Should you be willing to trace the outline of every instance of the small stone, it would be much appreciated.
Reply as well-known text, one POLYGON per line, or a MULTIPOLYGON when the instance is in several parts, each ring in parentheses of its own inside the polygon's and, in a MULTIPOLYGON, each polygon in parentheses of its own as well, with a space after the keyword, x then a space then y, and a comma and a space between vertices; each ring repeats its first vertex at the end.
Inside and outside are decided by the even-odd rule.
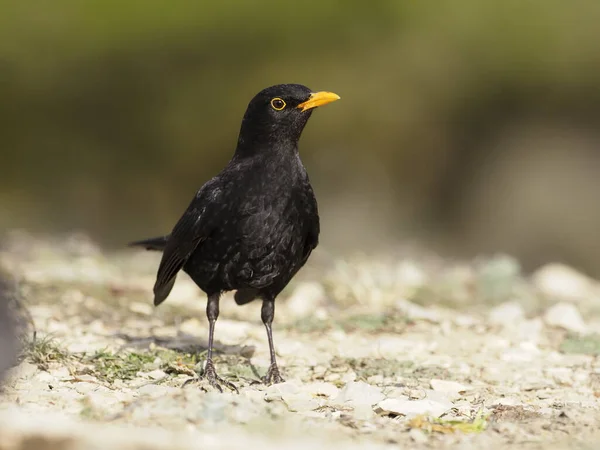
POLYGON ((176 327, 172 326, 160 326, 162 327, 157 327, 152 330, 153 334, 155 338, 176 338, 178 334, 178 331, 176 327))
POLYGON ((34 376, 37 381, 41 381, 49 384, 54 383, 58 381, 58 378, 47 372, 43 371, 41 371, 34 376))
POLYGON ((321 406, 318 400, 312 398, 308 395, 303 393, 304 394, 292 394, 284 395, 282 398, 289 410, 293 412, 303 412, 315 410, 321 406))
POLYGON ((300 282, 287 301, 286 305, 291 314, 297 318, 305 317, 313 314, 316 309, 326 301, 326 294, 324 288, 320 283, 312 282, 300 282))
POLYGON ((510 348, 503 352, 501 359, 508 362, 529 362, 536 358, 540 354, 540 350, 538 348, 535 343, 529 342, 523 342, 516 348, 510 348))
POLYGON ((355 420, 366 421, 370 421, 375 415, 372 406, 367 404, 355 404, 352 414, 355 420))
POLYGON ((171 392, 175 392, 180 390, 175 388, 167 386, 152 384, 146 384, 138 389, 137 392, 141 395, 145 395, 153 398, 157 398, 165 395, 171 392))
POLYGON ((13 368, 7 371, 7 378, 6 383, 11 384, 19 380, 26 380, 31 378, 38 370, 38 366, 25 361, 13 368))
POLYGON ((79 375, 76 377, 76 381, 83 382, 87 382, 94 383, 98 384, 98 380, 95 376, 87 374, 82 374, 84 375, 79 375))
POLYGON ((553 379, 555 383, 563 385, 570 386, 573 382, 573 370, 568 367, 552 367, 545 370, 546 376, 553 379))
POLYGON ((428 442, 428 438, 424 431, 420 429, 416 428, 412 428, 409 432, 409 435, 414 442, 418 444, 424 444, 428 442))
POLYGON ((158 369, 144 374, 146 376, 154 380, 160 380, 166 377, 168 375, 162 370, 158 369))
POLYGON ((457 382, 443 380, 437 379, 432 379, 430 382, 431 388, 435 391, 452 394, 456 394, 468 391, 470 388, 464 385, 457 382))
POLYGON ((83 394, 87 394, 92 392, 98 389, 98 385, 93 383, 83 382, 79 383, 75 383, 74 388, 78 393, 83 394))
POLYGON ((291 381, 285 381, 287 382, 272 385, 267 388, 265 392, 264 400, 268 402, 272 401, 281 400, 286 396, 290 397, 289 396, 300 393, 300 388, 295 382, 291 381))
POLYGON ((252 326, 248 323, 238 321, 222 319, 224 320, 219 320, 219 336, 223 335, 219 339, 223 344, 230 345, 237 345, 245 341, 252 326))
POLYGON ((395 306, 398 310, 402 312, 409 318, 415 320, 426 320, 435 323, 439 322, 440 318, 439 314, 435 311, 421 306, 413 303, 405 299, 398 299, 395 306))
POLYGON ((454 406, 449 402, 441 402, 428 399, 416 400, 405 400, 395 398, 391 399, 386 399, 378 403, 375 409, 381 415, 386 415, 391 413, 405 416, 409 418, 419 415, 425 414, 430 415, 435 417, 439 417, 454 406))
POLYGON ((350 382, 345 385, 333 402, 336 405, 353 406, 361 404, 366 405, 374 405, 381 401, 385 398, 380 388, 368 384, 362 381, 350 382))
POLYGON ((227 403, 225 396, 216 392, 209 392, 204 398, 199 413, 200 417, 210 423, 210 422, 217 423, 223 421, 225 417, 225 410, 227 403))
POLYGON ((375 385, 379 385, 383 384, 384 380, 384 378, 383 376, 378 374, 379 375, 375 375, 368 377, 367 382, 370 384, 375 385))
POLYGON ((454 324, 460 327, 465 327, 465 328, 474 326, 479 324, 480 320, 477 318, 470 315, 464 314, 456 314, 453 318, 453 320, 454 324))
MULTIPOLYGON (((336 381, 341 379, 341 374, 337 373, 331 373, 326 375, 325 375, 323 379, 327 382, 331 382, 336 381)), ((352 380, 348 380, 346 381, 350 381, 352 380)))
POLYGON ((256 349, 256 347, 252 345, 244 345, 240 350, 239 352, 240 356, 247 358, 251 358, 254 354, 256 349))
POLYGON ((565 265, 556 263, 546 265, 536 271, 532 277, 532 281, 541 292, 550 297, 560 298, 569 301, 578 301, 586 298, 589 294, 593 286, 591 280, 587 277, 574 269, 565 265))
POLYGON ((306 384, 301 387, 302 390, 311 394, 311 395, 322 396, 330 398, 334 398, 338 395, 340 390, 334 384, 323 382, 315 382, 306 384))
POLYGON ((412 294, 417 289, 424 285, 427 281, 427 275, 418 265, 411 261, 403 261, 396 268, 395 278, 400 286, 407 290, 406 294, 412 294))
POLYGON ((543 400, 548 399, 553 397, 552 393, 546 390, 544 390, 536 392, 536 395, 538 399, 543 400))
POLYGON ((490 406, 495 406, 499 405, 508 406, 514 406, 521 405, 521 403, 519 399, 511 397, 501 397, 495 399, 490 402, 490 406))
POLYGON ((257 390, 252 388, 246 388, 242 390, 241 389, 241 394, 250 400, 256 402, 265 400, 265 393, 262 391, 257 390))
POLYGON ((133 302, 129 304, 129 310, 135 313, 137 313, 143 315, 152 315, 152 314, 154 310, 150 303, 133 302))
POLYGON ((355 381, 357 377, 357 374, 353 371, 351 370, 347 372, 341 377, 341 381, 347 383, 349 383, 355 381))
POLYGON ((89 392, 86 397, 86 398, 90 405, 96 408, 102 409, 108 406, 120 403, 121 401, 118 396, 111 392, 89 392))
POLYGON ((408 396, 410 400, 420 400, 426 398, 426 392, 422 389, 412 389, 408 391, 408 396))
POLYGON ((539 342, 541 338, 544 325, 542 320, 538 317, 530 320, 524 321, 518 324, 518 328, 517 332, 513 334, 514 337, 513 342, 520 341, 524 341, 539 342))
POLYGON ((184 321, 179 325, 179 329, 182 333, 187 334, 193 336, 204 336, 205 332, 205 324, 201 322, 196 318, 192 318, 184 321))
POLYGON ((515 323, 520 322, 525 319, 525 314, 522 305, 516 301, 509 301, 501 304, 492 309, 489 313, 488 318, 491 324, 506 326, 513 326, 515 323))
POLYGON ((562 302, 555 305, 546 311, 544 318, 547 325, 558 327, 574 332, 583 333, 586 331, 586 326, 576 306, 571 303, 562 302))

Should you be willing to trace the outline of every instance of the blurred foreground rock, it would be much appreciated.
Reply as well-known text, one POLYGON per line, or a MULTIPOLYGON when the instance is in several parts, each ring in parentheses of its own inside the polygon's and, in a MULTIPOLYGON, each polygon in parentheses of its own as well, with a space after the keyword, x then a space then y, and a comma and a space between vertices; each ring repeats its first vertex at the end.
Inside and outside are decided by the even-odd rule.
POLYGON ((18 336, 18 328, 17 312, 18 303, 16 298, 17 294, 15 287, 11 282, 7 276, 0 271, 0 382, 2 382, 7 369, 14 365, 18 353, 20 349, 20 342, 18 336))

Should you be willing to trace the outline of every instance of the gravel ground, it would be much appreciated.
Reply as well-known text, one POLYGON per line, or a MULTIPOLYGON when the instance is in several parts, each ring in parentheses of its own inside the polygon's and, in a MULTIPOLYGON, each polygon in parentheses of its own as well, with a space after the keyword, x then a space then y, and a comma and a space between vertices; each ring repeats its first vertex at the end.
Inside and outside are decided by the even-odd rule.
POLYGON ((275 324, 275 343, 285 383, 268 387, 257 382, 268 367, 268 349, 258 303, 238 308, 229 294, 223 297, 216 329, 218 374, 238 385, 239 393, 215 391, 195 375, 203 366, 208 329, 204 311, 206 299, 186 276, 180 276, 168 302, 155 309, 151 304, 151 289, 159 255, 145 252, 104 253, 81 235, 62 240, 42 239, 14 233, 0 252, 1 267, 19 278, 19 295, 32 318, 20 364, 9 371, 0 406, 0 449, 127 448, 211 449, 258 445, 262 448, 326 448, 337 444, 347 448, 506 448, 598 448, 600 437, 600 284, 566 266, 550 264, 526 278, 512 258, 499 256, 464 264, 427 257, 408 259, 387 257, 335 260, 321 251, 278 300, 275 324))

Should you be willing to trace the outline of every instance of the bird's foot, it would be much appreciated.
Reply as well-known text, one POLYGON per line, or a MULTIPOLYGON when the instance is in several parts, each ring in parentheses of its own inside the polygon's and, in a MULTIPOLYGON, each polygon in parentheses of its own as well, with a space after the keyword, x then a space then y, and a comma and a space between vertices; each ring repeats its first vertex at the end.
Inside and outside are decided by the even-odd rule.
POLYGON ((272 363, 274 364, 271 364, 267 372, 267 373, 263 379, 263 382, 268 385, 277 384, 285 382, 280 373, 278 367, 276 363, 272 363))
POLYGON ((210 385, 217 389, 221 392, 223 392, 221 385, 223 385, 239 394, 237 387, 232 383, 228 381, 223 379, 217 375, 213 362, 209 359, 206 364, 204 371, 203 377, 208 381, 210 385))
POLYGON ((189 383, 198 381, 202 378, 206 380, 211 386, 217 390, 222 393, 223 391, 222 386, 224 386, 235 392, 239 394, 237 387, 232 383, 228 381, 223 379, 217 375, 215 370, 214 363, 209 359, 206 364, 203 374, 201 378, 191 379, 185 382, 184 385, 185 386, 189 383))

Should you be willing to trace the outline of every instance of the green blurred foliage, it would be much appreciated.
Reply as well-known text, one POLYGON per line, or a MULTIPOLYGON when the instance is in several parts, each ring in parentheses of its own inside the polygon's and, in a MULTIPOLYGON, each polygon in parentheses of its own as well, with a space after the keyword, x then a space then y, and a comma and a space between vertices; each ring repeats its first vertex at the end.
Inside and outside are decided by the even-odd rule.
MULTIPOLYGON (((509 242, 526 242, 490 229, 490 240, 475 235, 465 223, 480 223, 468 195, 481 189, 479 174, 494 170, 499 139, 514 123, 554 128, 554 124, 576 130, 577 135, 598 137, 600 102, 600 3, 595 1, 492 1, 470 0, 427 2, 404 1, 308 0, 303 2, 243 1, 59 0, 51 2, 2 0, 0 4, 0 166, 4 168, 0 183, 0 228, 20 226, 49 231, 84 228, 108 244, 168 231, 196 189, 228 161, 235 145, 240 120, 249 99, 263 87, 280 82, 297 82, 339 93, 343 100, 315 113, 301 143, 301 151, 322 203, 325 236, 346 247, 374 245, 377 240, 420 238, 441 249, 450 242, 465 250, 507 249, 535 262, 543 258, 564 257, 589 268, 600 268, 600 261, 584 253, 580 242, 544 253, 545 240, 527 249, 509 242)), ((589 220, 600 226, 600 213, 589 220)))

